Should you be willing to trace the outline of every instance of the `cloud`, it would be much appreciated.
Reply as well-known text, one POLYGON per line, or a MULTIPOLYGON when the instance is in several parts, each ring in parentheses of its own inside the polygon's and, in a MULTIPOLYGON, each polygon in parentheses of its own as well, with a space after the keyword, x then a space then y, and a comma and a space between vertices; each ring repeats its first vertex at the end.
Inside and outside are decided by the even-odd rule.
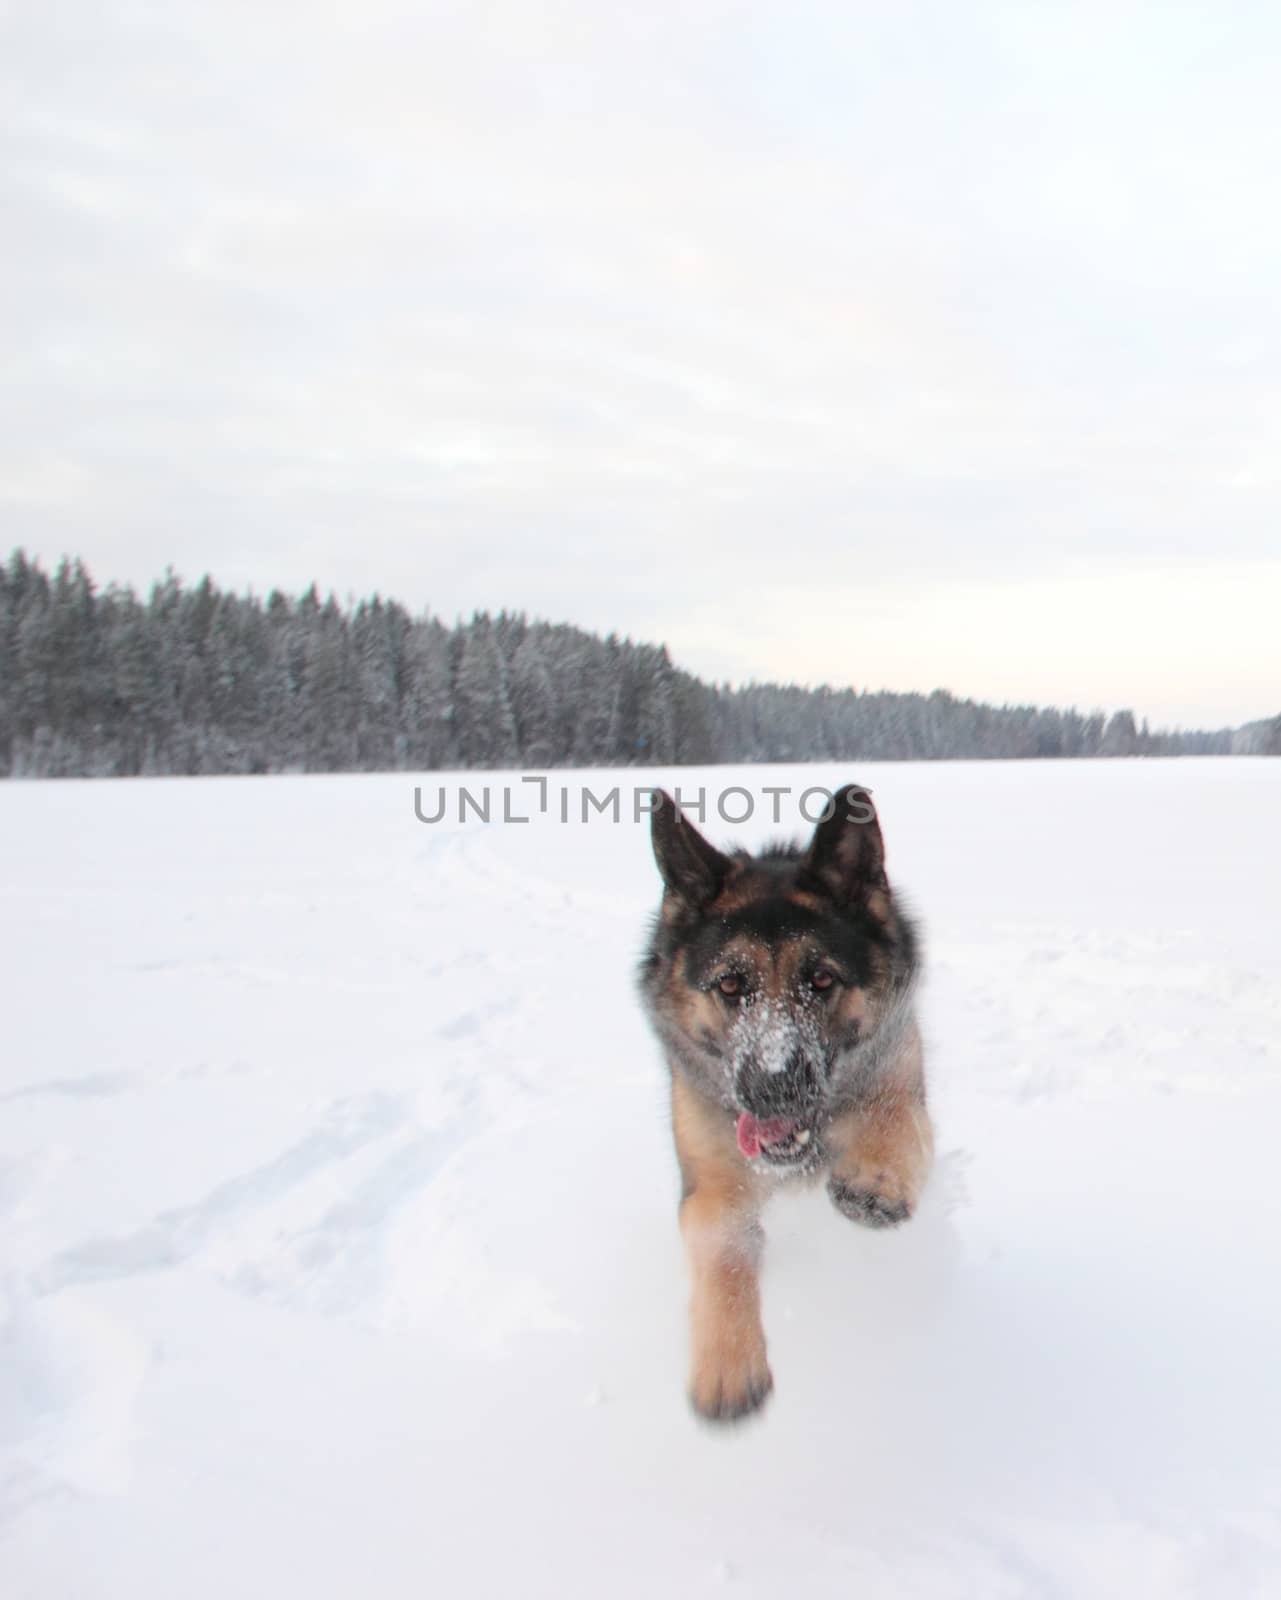
POLYGON ((2 183, 11 240, 0 278, 13 321, 0 423, 0 501, 15 543, 82 553, 103 578, 212 569, 223 582, 377 588, 447 614, 501 604, 670 641, 677 654, 710 670, 1110 704, 1148 690, 1140 711, 1226 722, 1272 711, 1281 649, 1244 632, 1237 595, 1272 555, 1277 512, 1280 219, 1269 199, 1278 144, 1269 71, 1281 25, 1266 15, 1079 6, 1057 16, 1010 6, 660 5, 637 15, 572 0, 550 12, 521 5, 82 4, 10 7, 3 68, 14 108, 2 183), (1148 597, 1082 655, 1056 596, 1103 615, 1117 593, 1148 597), (1197 657, 1169 652, 1159 619, 1203 594, 1197 657), (850 613, 877 643, 880 670, 850 664, 850 613), (1162 676, 1129 670, 1150 629, 1162 676))

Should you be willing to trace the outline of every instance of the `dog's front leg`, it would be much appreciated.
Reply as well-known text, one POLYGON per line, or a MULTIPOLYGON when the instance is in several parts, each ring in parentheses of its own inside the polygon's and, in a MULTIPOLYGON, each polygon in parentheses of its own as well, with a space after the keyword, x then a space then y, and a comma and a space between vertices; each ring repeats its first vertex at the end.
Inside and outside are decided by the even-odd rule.
POLYGON ((711 1185, 699 1184, 681 1203, 681 1225, 692 1279, 690 1401, 700 1416, 719 1421, 735 1420, 761 1407, 772 1387, 760 1312, 757 1272, 761 1233, 755 1216, 745 1217, 735 1204, 735 1197, 711 1185))
POLYGON ((838 1210, 855 1221, 874 1227, 894 1226, 912 1216, 931 1166, 934 1143, 932 1125, 925 1102, 922 1054, 919 1036, 914 1028, 905 1042, 903 1051, 876 1091, 866 1102, 836 1118, 822 1136, 832 1164, 827 1193, 838 1210))
POLYGON ((677 1078, 673 1090, 673 1125, 683 1182, 680 1222, 691 1278, 689 1399, 696 1412, 712 1421, 734 1421, 760 1408, 773 1388, 761 1318, 757 1270, 762 1239, 754 1181, 745 1169, 728 1124, 721 1128, 722 1117, 677 1078))

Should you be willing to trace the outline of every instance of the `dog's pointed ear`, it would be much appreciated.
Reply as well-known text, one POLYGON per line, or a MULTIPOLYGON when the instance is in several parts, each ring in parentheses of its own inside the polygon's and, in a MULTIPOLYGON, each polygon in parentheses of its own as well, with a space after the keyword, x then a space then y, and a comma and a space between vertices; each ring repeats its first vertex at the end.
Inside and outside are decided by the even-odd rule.
POLYGON ((730 870, 731 862, 712 846, 680 812, 670 795, 661 789, 654 791, 658 801, 651 813, 651 831, 654 855, 667 890, 690 906, 701 907, 711 902, 716 896, 730 870))
POLYGON ((833 793, 833 810, 819 822, 803 864, 842 902, 864 901, 879 917, 888 912, 889 883, 886 876, 883 838, 869 791, 857 784, 845 784, 833 793))

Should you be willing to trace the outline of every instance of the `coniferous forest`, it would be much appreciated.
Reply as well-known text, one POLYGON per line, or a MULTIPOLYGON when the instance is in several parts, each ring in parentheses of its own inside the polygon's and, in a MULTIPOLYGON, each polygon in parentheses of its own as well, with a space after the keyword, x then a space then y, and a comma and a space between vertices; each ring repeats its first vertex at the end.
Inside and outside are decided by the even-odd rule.
POLYGON ((169 573, 143 598, 127 587, 97 588, 80 561, 63 561, 52 575, 19 551, 0 567, 0 775, 27 777, 560 767, 791 761, 1218 754, 1269 747, 1271 723, 1250 743, 1232 732, 1152 733, 1128 711, 1104 713, 979 704, 939 690, 929 695, 761 684, 734 687, 704 683, 673 665, 666 648, 499 612, 451 624, 377 597, 349 605, 316 594, 248 596, 221 591, 208 577, 189 587, 169 573))

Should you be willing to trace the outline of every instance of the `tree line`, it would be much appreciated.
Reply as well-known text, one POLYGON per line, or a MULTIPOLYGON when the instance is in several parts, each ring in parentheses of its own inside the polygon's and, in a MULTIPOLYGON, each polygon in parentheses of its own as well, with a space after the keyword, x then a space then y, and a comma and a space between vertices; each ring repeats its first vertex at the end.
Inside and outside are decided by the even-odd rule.
POLYGON ((97 587, 81 561, 63 560, 53 574, 18 550, 0 568, 0 775, 36 777, 741 763, 862 759, 1029 758, 1232 752, 1233 732, 1152 733, 1131 714, 986 705, 939 691, 927 695, 766 684, 709 685, 673 665, 666 647, 539 621, 504 611, 450 624, 378 596, 345 605, 310 588, 299 597, 273 590, 265 599, 220 590, 208 576, 188 587, 170 571, 142 599, 130 586, 97 587))

